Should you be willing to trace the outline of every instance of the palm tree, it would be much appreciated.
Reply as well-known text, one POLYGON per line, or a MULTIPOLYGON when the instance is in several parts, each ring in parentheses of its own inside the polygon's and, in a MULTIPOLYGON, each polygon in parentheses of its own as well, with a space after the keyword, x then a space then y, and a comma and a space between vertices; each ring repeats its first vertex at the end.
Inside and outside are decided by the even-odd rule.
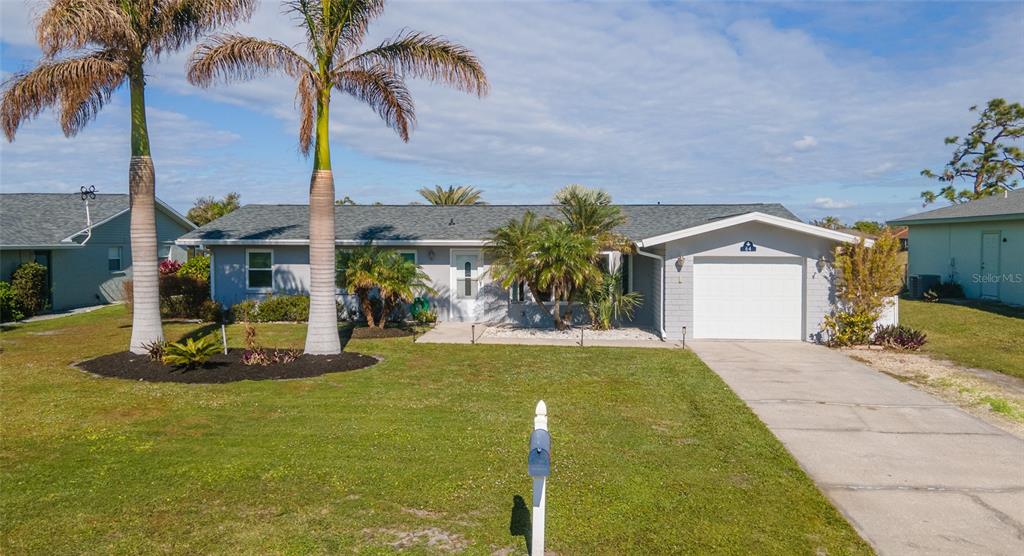
POLYGON ((629 253, 633 250, 632 242, 614 230, 625 223, 627 219, 618 206, 613 205, 610 194, 600 189, 592 189, 576 184, 571 184, 556 193, 555 198, 560 213, 574 232, 595 238, 602 250, 614 249, 629 253))
POLYGON ((356 295, 360 305, 361 311, 366 319, 369 327, 375 327, 375 313, 371 296, 374 289, 378 287, 379 277, 383 272, 383 257, 384 251, 373 245, 369 244, 356 248, 346 256, 345 283, 349 293, 356 295))
POLYGON ((438 293, 430 285, 430 278, 415 262, 405 259, 397 251, 386 251, 382 261, 382 274, 378 278, 378 285, 382 303, 382 314, 377 327, 383 329, 388 318, 401 303, 410 303, 417 294, 427 293, 432 294, 438 293))
POLYGON ((313 172, 310 185, 309 215, 310 289, 311 305, 305 347, 306 353, 329 354, 341 352, 335 305, 334 185, 329 149, 329 111, 332 90, 336 89, 370 105, 386 123, 406 142, 415 122, 414 103, 405 83, 405 77, 420 77, 481 96, 487 93, 488 84, 482 66, 470 50, 440 37, 407 30, 373 48, 360 52, 368 25, 383 12, 384 0, 290 0, 285 6, 306 32, 307 57, 281 43, 232 34, 219 36, 199 46, 190 60, 188 78, 194 84, 207 88, 217 81, 245 80, 271 73, 282 73, 297 81, 296 100, 300 110, 299 146, 306 155, 313 149, 313 172))
POLYGON ((572 313, 571 307, 563 316, 560 310, 561 301, 572 302, 576 288, 599 277, 600 271, 595 264, 599 251, 599 245, 594 237, 574 232, 566 222, 548 219, 542 223, 533 243, 533 259, 537 269, 537 284, 540 289, 549 291, 553 305, 551 314, 558 329, 567 329, 572 313))
POLYGON ((534 257, 535 244, 543 221, 538 219, 532 211, 527 211, 520 220, 510 220, 504 225, 490 231, 491 237, 485 248, 491 261, 488 272, 505 289, 517 286, 518 282, 524 282, 534 299, 549 318, 554 318, 547 306, 541 303, 542 295, 539 285, 539 268, 534 257))
POLYGON ((421 188, 417 192, 432 205, 481 205, 486 203, 481 200, 482 191, 472 186, 449 186, 447 189, 437 185, 432 189, 428 188, 421 188))
POLYGON ((841 229, 843 225, 839 218, 834 216, 826 216, 821 219, 812 221, 811 224, 820 227, 832 230, 836 230, 841 229))
POLYGON ((600 330, 606 330, 610 329, 623 319, 632 319, 636 309, 642 304, 643 296, 638 292, 624 293, 622 286, 623 279, 621 270, 613 273, 603 273, 600 277, 585 286, 585 296, 587 308, 593 328, 600 330))
POLYGON ((130 196, 130 224, 134 305, 130 351, 145 354, 145 345, 164 341, 159 309, 157 244, 155 217, 155 178, 146 119, 144 64, 163 54, 177 50, 213 29, 250 16, 257 0, 52 0, 37 21, 37 36, 44 58, 33 70, 16 74, 5 83, 0 113, 0 123, 8 140, 13 141, 18 127, 49 107, 58 107, 58 119, 65 135, 73 137, 90 122, 123 84, 128 83, 131 121, 129 182, 130 196))

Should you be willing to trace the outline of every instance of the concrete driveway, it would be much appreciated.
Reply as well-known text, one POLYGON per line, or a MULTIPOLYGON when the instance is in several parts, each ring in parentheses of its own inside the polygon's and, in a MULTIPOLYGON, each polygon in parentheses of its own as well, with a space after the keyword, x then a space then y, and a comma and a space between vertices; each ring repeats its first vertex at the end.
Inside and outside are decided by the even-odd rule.
POLYGON ((1024 554, 1024 442, 942 401, 827 348, 801 342, 694 341, 689 344, 705 363, 720 375, 778 437, 812 479, 869 542, 882 554, 1024 554))

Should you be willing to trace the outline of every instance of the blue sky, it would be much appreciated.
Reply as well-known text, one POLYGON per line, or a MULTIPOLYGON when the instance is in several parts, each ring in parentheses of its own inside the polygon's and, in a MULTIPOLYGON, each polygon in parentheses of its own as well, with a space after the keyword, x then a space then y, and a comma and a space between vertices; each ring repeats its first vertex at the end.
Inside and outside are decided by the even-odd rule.
MULTIPOLYGON (((966 108, 997 96, 1024 101, 1024 6, 1020 3, 855 3, 427 2, 393 2, 371 29, 368 45, 408 28, 444 35, 475 50, 488 70, 493 92, 483 100, 422 82, 412 83, 419 124, 406 145, 366 107, 336 94, 332 107, 332 150, 338 196, 348 195, 360 202, 404 203, 417 200, 417 187, 468 183, 484 189, 487 201, 498 203, 543 203, 561 186, 573 182, 604 188, 622 203, 782 202, 806 220, 834 213, 847 220, 889 218, 920 210, 919 192, 935 184, 917 175, 923 167, 939 168, 951 153, 942 138, 967 131, 975 118, 966 108)), ((147 65, 149 117, 159 197, 184 210, 198 196, 240 191, 244 202, 306 203, 311 162, 297 152, 293 85, 283 76, 199 91, 183 78, 188 49, 147 65)), ((63 138, 51 113, 22 127, 14 143, 0 146, 2 191, 75 192, 81 184, 94 184, 103 192, 126 192, 128 151, 127 94, 123 90, 86 131, 72 139, 63 138)), ((32 65, 39 56, 32 33, 32 17, 40 3, 0 0, 0 70, 5 78, 32 65)), ((298 45, 302 35, 274 2, 265 2, 251 21, 236 28, 243 33, 298 45)))

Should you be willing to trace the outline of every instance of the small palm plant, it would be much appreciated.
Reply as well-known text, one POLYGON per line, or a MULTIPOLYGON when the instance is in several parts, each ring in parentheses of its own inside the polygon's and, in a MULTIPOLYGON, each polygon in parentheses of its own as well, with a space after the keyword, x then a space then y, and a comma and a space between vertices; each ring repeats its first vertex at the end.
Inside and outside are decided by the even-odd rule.
POLYGON ((167 344, 163 351, 162 360, 165 364, 186 369, 193 369, 203 364, 211 357, 220 352, 222 346, 213 340, 209 335, 197 341, 189 337, 183 342, 175 342, 167 344))
POLYGON ((405 82, 408 77, 423 78, 481 96, 487 93, 488 83, 480 62, 467 48, 437 36, 407 30, 373 48, 360 51, 369 24, 383 13, 385 0, 291 0, 285 3, 286 9, 306 32, 306 57, 283 43, 232 34, 219 36, 197 48, 190 62, 188 80, 195 85, 207 87, 218 81, 245 80, 272 73, 283 73, 297 82, 296 100, 300 111, 299 146, 305 154, 313 153, 313 174, 311 179, 309 207, 310 293, 311 302, 305 348, 306 353, 335 354, 341 351, 335 304, 335 196, 329 144, 329 110, 332 92, 337 90, 369 105, 406 142, 415 122, 414 103, 405 82))
POLYGON ((429 285, 430 279, 416 263, 405 259, 397 251, 382 249, 371 244, 354 250, 349 257, 346 272, 346 281, 349 292, 357 296, 362 311, 370 327, 384 328, 389 315, 402 303, 411 302, 416 295, 424 293, 436 294, 435 290, 429 285), (374 292, 382 310, 379 319, 375 316, 374 292))
POLYGON ((624 320, 633 318, 635 312, 642 304, 642 294, 635 292, 623 293, 623 274, 619 271, 612 273, 605 273, 587 287, 585 292, 586 304, 593 328, 599 330, 609 330, 624 320))
POLYGON ((160 315, 155 206, 155 177, 146 118, 144 65, 164 54, 178 50, 214 29, 250 17, 257 0, 51 0, 38 19, 36 34, 45 58, 32 70, 16 74, 4 84, 0 123, 8 140, 13 141, 20 125, 36 117, 46 108, 56 107, 62 131, 69 137, 76 135, 95 117, 123 84, 128 84, 130 103, 130 137, 131 157, 128 180, 131 199, 130 231, 133 283, 133 317, 130 349, 135 353, 146 353, 146 345, 164 340, 160 315))
POLYGON ((446 189, 437 184, 433 189, 427 188, 418 189, 418 193, 432 205, 445 205, 449 206, 460 205, 480 205, 487 204, 481 200, 483 191, 471 186, 450 186, 446 189))
POLYGON ((348 293, 355 294, 358 300, 362 314, 371 328, 376 326, 375 311, 372 294, 378 286, 379 277, 384 271, 384 255, 385 251, 374 245, 365 245, 355 249, 347 256, 347 265, 345 271, 345 275, 348 293))

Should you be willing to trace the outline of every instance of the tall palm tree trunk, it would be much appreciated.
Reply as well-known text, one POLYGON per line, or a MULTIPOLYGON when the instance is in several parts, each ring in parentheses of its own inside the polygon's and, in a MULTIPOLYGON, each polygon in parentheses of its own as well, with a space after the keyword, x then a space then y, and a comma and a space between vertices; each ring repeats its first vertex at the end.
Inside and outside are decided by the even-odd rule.
POLYGON ((158 259, 155 211, 155 176, 149 142, 145 108, 144 77, 141 61, 137 61, 130 70, 131 142, 131 158, 129 172, 130 210, 130 236, 132 271, 133 318, 130 351, 138 354, 147 353, 146 344, 164 341, 160 311, 158 259))
POLYGON ((320 92, 317 105, 316 139, 314 165, 310 186, 309 201, 310 309, 305 346, 305 354, 338 354, 342 350, 338 333, 335 286, 335 195, 328 140, 329 94, 328 90, 320 92))

